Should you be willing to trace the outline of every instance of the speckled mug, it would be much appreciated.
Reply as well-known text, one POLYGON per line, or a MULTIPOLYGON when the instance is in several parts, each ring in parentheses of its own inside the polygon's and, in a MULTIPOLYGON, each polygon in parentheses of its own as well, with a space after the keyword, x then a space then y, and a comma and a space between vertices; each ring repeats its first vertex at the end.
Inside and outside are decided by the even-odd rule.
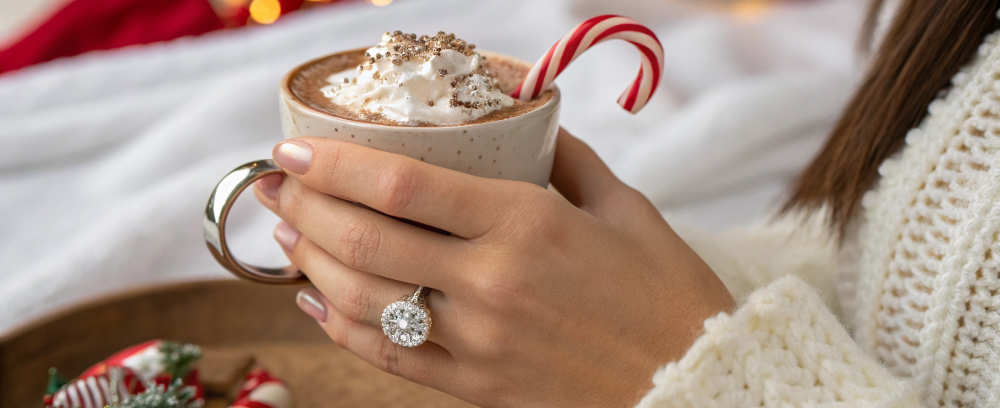
MULTIPOLYGON (((295 68, 282 80, 280 92, 280 110, 283 132, 286 138, 309 136, 316 137, 327 137, 404 155, 443 167, 485 177, 510 179, 530 182, 547 187, 553 159, 558 125, 560 97, 557 89, 548 102, 534 110, 515 116, 494 121, 448 126, 420 127, 396 126, 359 121, 338 117, 311 107, 295 95, 290 88, 291 79, 299 70, 295 68)), ((506 60, 519 61, 514 58, 503 56, 506 60)))
MULTIPOLYGON (((301 66, 290 71, 281 81, 279 110, 284 138, 308 137, 326 137, 404 155, 436 165, 482 177, 499 178, 528 182, 547 187, 553 162, 557 137, 560 100, 559 90, 554 88, 552 97, 540 107, 522 114, 492 121, 456 125, 416 127, 388 125, 347 119, 314 109, 294 95, 289 85, 294 74, 300 70, 301 66)), ((231 207, 240 193, 259 178, 281 171, 271 160, 261 160, 245 164, 228 173, 217 185, 207 204, 203 226, 205 239, 209 249, 219 263, 238 277, 265 283, 291 283, 303 280, 303 276, 295 267, 269 268, 249 265, 234 258, 225 240, 225 222, 231 207)), ((530 67, 529 63, 507 56, 482 51, 487 56, 501 57, 530 67)), ((337 54, 357 52, 350 49, 337 54)))

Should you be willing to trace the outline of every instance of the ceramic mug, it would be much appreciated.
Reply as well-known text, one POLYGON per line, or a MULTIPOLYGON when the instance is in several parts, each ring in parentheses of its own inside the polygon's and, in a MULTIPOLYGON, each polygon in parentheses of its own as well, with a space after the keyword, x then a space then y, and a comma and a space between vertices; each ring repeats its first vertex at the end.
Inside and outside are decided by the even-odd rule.
MULTIPOLYGON (((436 165, 484 177, 499 178, 529 182, 545 187, 548 183, 553 161, 557 136, 560 101, 560 91, 554 87, 551 99, 537 109, 515 116, 493 121, 456 125, 419 127, 386 125, 343 118, 312 108, 293 93, 289 85, 295 74, 316 60, 297 66, 283 78, 280 85, 280 114, 284 138, 326 137, 404 155, 436 165)), ((292 283, 304 280, 304 275, 293 266, 272 268, 250 265, 235 258, 228 247, 225 235, 225 223, 231 207, 240 193, 257 180, 267 175, 282 172, 270 159, 250 162, 236 168, 224 176, 215 187, 206 206, 203 223, 204 236, 210 252, 221 265, 238 277, 264 283, 292 283)), ((531 65, 511 57, 483 52, 487 57, 496 56, 521 63, 527 68, 531 65)), ((320 58, 327 58, 346 53, 363 54, 364 49, 355 49, 320 58)))

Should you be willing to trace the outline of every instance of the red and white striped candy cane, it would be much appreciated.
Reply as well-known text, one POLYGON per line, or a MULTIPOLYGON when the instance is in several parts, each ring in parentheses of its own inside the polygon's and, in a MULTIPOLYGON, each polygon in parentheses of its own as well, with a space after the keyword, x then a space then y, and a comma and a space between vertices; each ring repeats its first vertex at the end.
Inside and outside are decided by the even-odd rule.
POLYGON ((142 392, 144 388, 134 373, 126 367, 122 367, 123 373, 122 381, 116 384, 112 384, 109 372, 107 371, 73 380, 67 384, 45 401, 44 406, 54 408, 103 408, 110 400, 113 385, 117 386, 117 394, 122 398, 142 392))
POLYGON ((291 394, 284 382, 273 376, 268 371, 261 369, 257 369, 248 374, 235 401, 231 404, 229 408, 291 408, 292 404, 291 398, 291 394))
POLYGON ((531 100, 550 87, 555 77, 565 69, 567 65, 593 45, 609 39, 620 39, 631 43, 640 51, 642 59, 640 69, 637 76, 630 86, 622 93, 618 100, 619 105, 631 113, 637 113, 648 101, 657 88, 662 73, 664 61, 664 51, 656 35, 648 28, 629 18, 616 15, 601 15, 587 20, 580 24, 552 46, 542 58, 536 62, 520 85, 510 95, 519 100, 531 100))

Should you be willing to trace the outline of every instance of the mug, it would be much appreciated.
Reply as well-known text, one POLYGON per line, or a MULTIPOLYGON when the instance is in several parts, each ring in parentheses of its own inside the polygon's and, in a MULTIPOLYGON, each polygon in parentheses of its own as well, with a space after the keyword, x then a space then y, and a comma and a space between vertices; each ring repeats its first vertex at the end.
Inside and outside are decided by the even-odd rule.
MULTIPOLYGON (((493 121, 441 126, 396 126, 348 119, 317 110, 298 98, 290 89, 290 82, 300 71, 314 62, 348 53, 364 54, 364 48, 334 54, 301 64, 285 75, 280 84, 280 114, 283 134, 286 139, 306 136, 331 138, 404 155, 436 165, 479 176, 524 181, 547 187, 553 162, 558 128, 560 91, 554 87, 552 97, 542 106, 520 115, 493 121)), ((270 159, 248 162, 232 170, 221 179, 212 192, 206 206, 203 222, 204 237, 209 250, 218 262, 236 276, 258 282, 277 284, 305 281, 305 276, 292 265, 279 268, 272 268, 250 265, 235 258, 228 247, 225 235, 226 220, 231 207, 241 192, 257 180, 267 175, 282 172, 270 159)), ((530 64, 508 56, 485 52, 480 52, 488 57, 500 57, 523 64, 527 70, 530 64)))

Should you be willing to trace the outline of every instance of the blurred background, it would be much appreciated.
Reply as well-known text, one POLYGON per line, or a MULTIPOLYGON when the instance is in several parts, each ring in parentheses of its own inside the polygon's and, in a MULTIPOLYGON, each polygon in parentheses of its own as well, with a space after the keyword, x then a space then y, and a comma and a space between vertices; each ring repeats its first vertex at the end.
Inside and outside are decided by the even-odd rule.
MULTIPOLYGON (((283 15, 287 15, 291 12, 327 4, 345 2, 343 0, 201 0, 209 5, 221 19, 233 25, 254 24, 271 24, 283 15)), ((16 40, 18 35, 43 21, 55 11, 71 2, 71 0, 36 0, 32 1, 0 0, 0 44, 16 40)), ((636 10, 652 12, 654 16, 666 10, 656 8, 670 2, 674 4, 670 8, 689 7, 693 9, 727 9, 736 14, 748 16, 764 12, 781 0, 661 0, 659 1, 631 1, 632 4, 616 5, 614 9, 621 13, 636 10)), ((149 8, 142 3, 157 3, 157 1, 139 1, 117 2, 113 1, 103 2, 80 2, 90 5, 99 5, 103 3, 118 3, 130 6, 135 9, 149 8)), ((583 10, 594 8, 602 8, 599 1, 577 0, 583 10)), ((394 0, 353 0, 367 2, 376 7, 384 7, 392 4, 394 0)), ((181 0, 176 2, 158 2, 164 4, 185 2, 181 0)))
MULTIPOLYGON (((0 333, 64 306, 136 286, 205 278, 230 279, 205 250, 201 235, 201 212, 217 179, 240 163, 270 156, 270 149, 281 137, 277 108, 277 84, 281 76, 298 63, 331 52, 373 44, 384 31, 399 29, 420 34, 447 30, 484 48, 532 61, 581 20, 607 12, 628 15, 652 27, 667 50, 666 68, 660 88, 642 112, 633 116, 619 109, 614 100, 635 74, 639 60, 633 48, 624 43, 606 43, 589 50, 556 80, 565 96, 561 119, 563 126, 592 145, 624 181, 644 192, 679 230, 717 231, 758 221, 778 203, 789 181, 809 160, 838 116, 866 60, 855 44, 866 2, 862 0, 545 0, 339 0, 0 0, 0 198, 0 223, 5 233, 0 244, 0 261, 6 268, 0 279, 0 333)), ((238 257, 275 266, 285 261, 270 233, 277 220, 248 199, 240 201, 230 219, 229 230, 238 257)))

